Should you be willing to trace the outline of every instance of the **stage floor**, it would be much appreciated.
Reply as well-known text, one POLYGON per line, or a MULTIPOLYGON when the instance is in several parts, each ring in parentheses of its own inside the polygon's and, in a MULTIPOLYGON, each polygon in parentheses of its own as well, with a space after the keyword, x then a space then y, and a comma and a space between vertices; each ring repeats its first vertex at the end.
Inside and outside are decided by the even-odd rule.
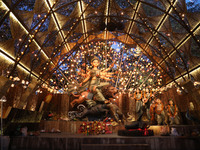
POLYGON ((9 145, 3 149, 14 150, 121 150, 125 149, 132 150, 181 150, 186 149, 191 150, 195 150, 199 149, 200 145, 200 137, 172 136, 133 136, 118 136, 117 133, 109 134, 93 135, 71 134, 63 132, 61 133, 42 133, 38 136, 23 136, 7 137, 7 141, 9 138, 9 145))
MULTIPOLYGON (((107 134, 91 135, 85 135, 81 133, 82 134, 77 134, 65 133, 67 132, 63 133, 64 132, 60 133, 42 133, 38 136, 41 137, 46 137, 61 138, 113 138, 124 137, 122 136, 118 136, 117 133, 107 134)), ((124 138, 126 138, 125 136, 124 138)))
POLYGON ((60 129, 61 133, 51 133, 49 132, 41 133, 37 136, 3 136, 3 149, 6 150, 124 150, 122 149, 131 150, 191 150, 199 150, 200 146, 200 136, 188 136, 195 130, 200 131, 200 126, 187 126, 183 125, 171 126, 176 128, 178 132, 186 136, 159 136, 162 126, 150 126, 149 129, 154 131, 154 136, 119 136, 117 133, 118 130, 122 130, 125 128, 122 126, 117 126, 112 128, 113 134, 86 135, 82 134, 78 134, 78 130, 82 122, 50 121, 47 122, 43 122, 40 129, 44 129, 46 131, 50 131, 53 129, 60 129))

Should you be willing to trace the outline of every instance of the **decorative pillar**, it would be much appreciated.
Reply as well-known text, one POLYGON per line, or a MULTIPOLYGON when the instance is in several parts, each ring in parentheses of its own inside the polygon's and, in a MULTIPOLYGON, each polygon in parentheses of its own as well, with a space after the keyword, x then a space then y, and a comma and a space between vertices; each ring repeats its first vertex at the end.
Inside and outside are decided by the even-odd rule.
POLYGON ((0 76, 0 96, 1 98, 4 94, 5 96, 12 83, 12 81, 7 78, 3 76, 0 76))
POLYGON ((33 96, 33 94, 36 90, 38 86, 37 81, 36 80, 32 80, 32 81, 27 88, 28 89, 23 89, 25 90, 24 94, 23 92, 20 100, 19 109, 23 109, 27 108, 27 105, 28 101, 31 101, 33 96))
POLYGON ((69 110, 69 95, 68 94, 64 94, 62 95, 61 104, 61 114, 63 115, 67 115, 69 110))
POLYGON ((126 118, 129 111, 129 98, 127 93, 123 93, 125 94, 122 94, 122 112, 125 116, 126 118))

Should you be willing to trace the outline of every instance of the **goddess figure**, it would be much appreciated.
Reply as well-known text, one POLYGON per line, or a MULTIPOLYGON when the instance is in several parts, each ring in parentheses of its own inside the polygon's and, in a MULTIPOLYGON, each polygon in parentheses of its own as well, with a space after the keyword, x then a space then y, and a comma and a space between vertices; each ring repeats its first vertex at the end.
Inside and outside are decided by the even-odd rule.
MULTIPOLYGON (((78 90, 78 92, 82 92, 82 99, 84 99, 80 101, 76 100, 71 102, 72 108, 75 104, 76 103, 81 103, 85 100, 87 99, 92 100, 94 96, 95 98, 95 100, 100 102, 104 103, 106 100, 102 93, 101 92, 101 87, 105 86, 110 84, 107 82, 102 82, 99 80, 103 79, 107 81, 109 81, 116 82, 112 79, 109 78, 114 76, 112 75, 115 73, 107 72, 114 66, 114 62, 109 68, 103 70, 99 70, 98 67, 100 63, 100 61, 98 57, 94 57, 91 61, 91 64, 93 68, 90 70, 85 74, 79 74, 86 78, 80 83, 80 86, 78 90), (84 92, 82 91, 86 91, 84 92)), ((87 102, 92 104, 90 105, 93 105, 94 101, 89 101, 87 102)))
POLYGON ((156 120, 158 125, 164 124, 165 122, 165 115, 164 106, 162 102, 159 98, 156 99, 155 110, 155 118, 156 120))
POLYGON ((154 100, 152 100, 150 106, 149 112, 150 116, 150 122, 151 124, 155 124, 155 108, 156 104, 154 100))
POLYGON ((137 101, 142 99, 142 93, 138 87, 136 90, 136 92, 134 92, 134 98, 136 101, 137 103, 137 101))
POLYGON ((152 96, 152 91, 150 91, 148 90, 150 89, 146 88, 144 94, 144 98, 150 99, 152 96))
POLYGON ((167 114, 169 118, 170 124, 171 125, 176 124, 180 124, 180 119, 178 115, 178 109, 176 105, 174 103, 172 99, 171 100, 170 98, 169 103, 167 107, 167 114))
POLYGON ((142 118, 145 112, 146 112, 147 119, 150 120, 151 117, 150 116, 149 110, 150 106, 150 103, 149 98, 148 100, 145 96, 144 98, 141 99, 143 100, 140 100, 136 101, 136 111, 138 115, 138 117, 137 121, 142 121, 142 118))
POLYGON ((144 112, 143 113, 143 108, 144 104, 142 100, 142 93, 139 89, 138 87, 136 91, 134 94, 134 98, 136 101, 136 106, 137 120, 140 121, 141 121, 142 117, 144 112))
POLYGON ((153 92, 148 90, 150 89, 146 88, 143 95, 145 95, 143 97, 144 101, 143 99, 144 102, 146 100, 145 104, 146 106, 146 110, 147 118, 150 122, 151 118, 150 111, 150 106, 152 99, 153 101, 154 96, 155 95, 151 93, 153 92))

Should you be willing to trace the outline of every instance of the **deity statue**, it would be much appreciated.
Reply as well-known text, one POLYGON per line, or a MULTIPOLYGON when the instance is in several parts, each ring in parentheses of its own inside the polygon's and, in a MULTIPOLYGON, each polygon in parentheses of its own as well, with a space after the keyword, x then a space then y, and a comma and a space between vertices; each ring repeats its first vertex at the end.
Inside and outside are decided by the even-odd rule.
POLYGON ((144 92, 144 96, 142 97, 149 99, 152 97, 152 91, 149 91, 149 89, 147 87, 144 92))
POLYGON ((139 88, 138 87, 134 93, 134 98, 136 101, 136 102, 140 100, 141 100, 143 95, 142 94, 142 90, 141 92, 139 88))
POLYGON ((150 112, 150 107, 151 101, 153 98, 154 97, 151 92, 150 93, 148 89, 145 89, 145 91, 143 93, 141 92, 140 91, 138 88, 134 94, 134 97, 136 101, 136 112, 138 116, 138 120, 139 122, 142 118, 145 111, 146 113, 147 118, 150 122, 151 117, 150 112))
POLYGON ((155 100, 152 100, 150 106, 149 112, 150 118, 150 123, 152 124, 156 124, 155 117, 155 107, 156 105, 155 100))
POLYGON ((165 124, 165 115, 164 106, 162 102, 159 98, 156 99, 155 110, 155 120, 156 120, 158 125, 165 124))
POLYGON ((105 114, 104 117, 107 116, 109 110, 111 116, 118 122, 122 122, 123 123, 126 119, 125 117, 117 105, 111 103, 111 99, 117 98, 116 97, 116 95, 118 90, 107 82, 102 82, 101 79, 114 82, 114 80, 109 77, 114 77, 114 73, 110 72, 107 72, 114 66, 114 62, 109 68, 103 70, 99 70, 98 67, 100 63, 99 57, 95 57, 91 60, 91 64, 93 68, 86 73, 86 74, 82 73, 78 73, 85 78, 80 84, 77 90, 77 92, 80 94, 76 95, 72 93, 75 97, 79 97, 75 99, 70 103, 73 108, 76 104, 80 104, 86 101, 86 106, 79 115, 75 116, 79 119, 81 119, 91 115, 94 116, 105 114))
POLYGON ((141 121, 144 111, 143 113, 143 104, 142 97, 142 93, 139 88, 138 88, 134 94, 134 98, 136 101, 136 106, 137 120, 140 121, 141 121))
MULTIPOLYGON (((101 87, 108 85, 110 84, 107 82, 101 82, 100 79, 105 79, 103 80, 115 82, 113 79, 110 79, 111 76, 112 78, 114 73, 110 72, 107 72, 114 66, 114 62, 109 68, 103 70, 99 70, 98 67, 100 63, 100 61, 98 57, 94 57, 91 61, 91 64, 93 68, 86 73, 87 74, 80 73, 85 79, 80 83, 80 87, 78 88, 78 92, 81 93, 82 97, 78 97, 80 98, 71 102, 71 105, 73 108, 76 103, 81 103, 85 100, 87 99, 92 100, 94 96, 96 101, 103 103, 107 101, 106 100, 101 91, 101 87), (84 91, 86 92, 83 92, 84 91)), ((88 105, 93 105, 93 103, 92 101, 88 101, 88 105)))
POLYGON ((176 124, 180 124, 180 119, 178 115, 178 109, 176 105, 174 103, 172 99, 171 100, 170 98, 169 103, 167 107, 167 114, 169 118, 170 124, 171 125, 176 124))

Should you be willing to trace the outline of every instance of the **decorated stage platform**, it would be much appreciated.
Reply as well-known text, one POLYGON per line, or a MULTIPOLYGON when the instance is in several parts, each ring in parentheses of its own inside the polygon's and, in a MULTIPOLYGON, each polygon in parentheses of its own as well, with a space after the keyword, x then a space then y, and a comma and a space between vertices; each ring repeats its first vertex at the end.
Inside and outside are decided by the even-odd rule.
MULTIPOLYGON (((74 134, 78 134, 78 130, 80 127, 80 125, 85 121, 65 121, 61 120, 57 121, 46 121, 42 120, 39 125, 40 125, 39 129, 42 129, 48 132, 51 132, 52 128, 54 130, 58 129, 62 132, 67 133, 72 135, 74 134)), ((193 131, 199 131, 200 133, 200 125, 172 125, 168 127, 171 128, 176 128, 179 133, 181 133, 181 135, 190 136, 193 131)), ((119 125, 114 124, 116 125, 108 127, 110 128, 110 129, 113 133, 117 133, 119 129, 120 130, 124 130, 125 128, 123 124, 117 124, 119 125)), ((160 135, 160 131, 164 126, 155 125, 151 125, 149 129, 153 130, 154 131, 154 135, 156 136, 160 135)))
POLYGON ((3 136, 4 149, 7 150, 122 150, 126 149, 131 150, 181 150, 186 149, 191 150, 195 150, 199 149, 200 145, 200 135, 194 135, 192 131, 199 131, 200 126, 184 125, 170 126, 176 128, 180 135, 176 136, 169 135, 165 136, 160 136, 160 131, 164 126, 150 126, 149 129, 154 131, 154 136, 119 136, 118 131, 120 130, 124 130, 124 125, 119 125, 111 127, 112 133, 110 134, 88 135, 82 133, 78 133, 78 129, 83 121, 42 121, 39 128, 46 132, 41 132, 37 135, 19 136, 3 136), (58 132, 50 133, 53 131, 60 131, 58 132))
POLYGON ((71 135, 67 133, 43 133, 38 136, 29 136, 25 137, 21 136, 14 137, 10 137, 9 150, 122 150, 126 149, 131 150, 181 150, 186 149, 191 150, 195 150, 199 149, 200 145, 200 138, 198 137, 171 136, 153 136, 141 137, 126 136, 128 137, 122 136, 118 136, 116 133, 104 135, 94 135, 86 136, 78 134, 74 135, 71 135))

